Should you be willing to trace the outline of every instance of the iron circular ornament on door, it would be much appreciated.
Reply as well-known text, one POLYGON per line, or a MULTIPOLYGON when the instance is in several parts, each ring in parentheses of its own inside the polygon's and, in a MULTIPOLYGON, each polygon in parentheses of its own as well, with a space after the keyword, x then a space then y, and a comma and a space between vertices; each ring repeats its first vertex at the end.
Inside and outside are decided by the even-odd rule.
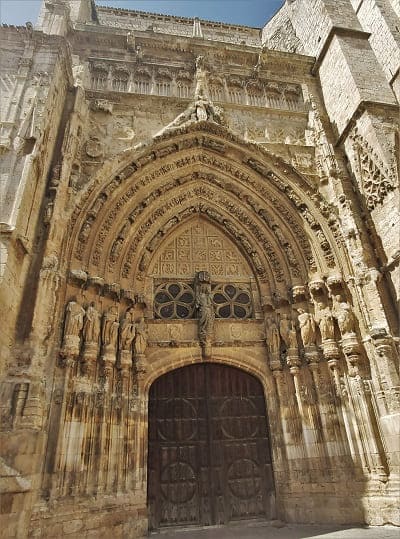
POLYGON ((188 463, 180 461, 181 462, 173 462, 167 465, 162 472, 160 485, 163 496, 170 502, 177 504, 182 504, 190 502, 196 493, 196 475, 192 467, 188 463))
POLYGON ((197 416, 195 407, 186 399, 182 398, 174 398, 168 400, 165 404, 163 412, 164 421, 158 426, 158 433, 161 439, 167 441, 169 440, 188 441, 196 435, 196 422, 197 416))
POLYGON ((232 461, 227 472, 227 482, 231 493, 236 497, 245 500, 258 494, 260 490, 261 484, 259 465, 254 460, 243 458, 232 461))
POLYGON ((263 386, 255 377, 235 367, 213 363, 201 363, 180 368, 163 375, 151 386, 149 396, 148 492, 150 529, 182 525, 206 526, 253 518, 273 518, 275 514, 274 503, 275 498, 263 386))
POLYGON ((258 421, 252 421, 252 417, 257 418, 257 411, 253 403, 248 399, 244 397, 233 397, 224 401, 218 411, 218 415, 223 421, 221 424, 222 433, 228 438, 234 439, 239 437, 252 438, 257 436, 259 424, 258 421))

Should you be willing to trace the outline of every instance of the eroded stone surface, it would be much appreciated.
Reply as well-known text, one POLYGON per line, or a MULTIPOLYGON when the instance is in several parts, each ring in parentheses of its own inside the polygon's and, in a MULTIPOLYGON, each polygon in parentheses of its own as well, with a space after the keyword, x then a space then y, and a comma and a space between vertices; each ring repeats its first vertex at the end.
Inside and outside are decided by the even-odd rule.
MULTIPOLYGON (((171 370, 201 362, 221 363, 246 371, 260 380, 265 394, 274 481, 271 511, 277 520, 292 523, 398 525, 400 395, 397 310, 399 285, 398 182, 399 85, 395 65, 399 52, 392 16, 398 16, 396 4, 347 0, 289 0, 260 33, 258 29, 95 6, 88 0, 49 0, 44 3, 37 28, 1 28, 1 251, 0 266, 2 318, 0 343, 2 535, 9 537, 140 537, 148 528, 147 476, 148 398, 152 382, 171 370)), ((173 524, 180 522, 177 505, 166 518, 173 524)))

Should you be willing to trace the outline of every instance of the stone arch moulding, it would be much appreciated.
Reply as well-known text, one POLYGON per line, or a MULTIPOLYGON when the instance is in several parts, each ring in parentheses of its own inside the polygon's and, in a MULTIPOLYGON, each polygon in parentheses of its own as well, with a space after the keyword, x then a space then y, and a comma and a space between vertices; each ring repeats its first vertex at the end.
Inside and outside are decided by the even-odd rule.
MULTIPOLYGON (((267 403, 272 397, 268 395, 267 390, 272 390, 273 386, 271 373, 267 366, 265 359, 265 352, 260 350, 260 354, 254 354, 254 351, 249 350, 247 363, 243 361, 243 353, 232 350, 226 353, 215 348, 210 363, 217 363, 237 368, 255 377, 262 385, 264 389, 267 403)), ((151 385, 160 377, 176 369, 198 363, 200 358, 200 352, 198 358, 189 354, 179 355, 175 358, 171 358, 164 350, 155 352, 154 355, 149 355, 149 363, 153 365, 142 382, 142 389, 144 397, 147 399, 151 385)))
POLYGON ((206 215, 212 220, 211 214, 219 215, 220 225, 231 237, 236 235, 229 228, 230 222, 238 226, 236 241, 243 244, 251 243, 254 250, 241 246, 253 268, 261 267, 260 259, 268 269, 275 264, 275 271, 270 269, 267 276, 277 282, 277 274, 282 273, 285 286, 303 283, 316 274, 327 275, 348 270, 337 266, 345 257, 340 256, 342 238, 338 222, 329 205, 310 182, 282 160, 256 145, 243 141, 225 128, 210 122, 199 122, 163 135, 120 155, 113 163, 106 163, 84 192, 69 221, 66 247, 69 269, 83 269, 89 273, 113 281, 132 279, 142 274, 149 262, 142 258, 151 259, 153 246, 162 241, 167 232, 164 227, 170 228, 186 219, 193 212, 206 215))

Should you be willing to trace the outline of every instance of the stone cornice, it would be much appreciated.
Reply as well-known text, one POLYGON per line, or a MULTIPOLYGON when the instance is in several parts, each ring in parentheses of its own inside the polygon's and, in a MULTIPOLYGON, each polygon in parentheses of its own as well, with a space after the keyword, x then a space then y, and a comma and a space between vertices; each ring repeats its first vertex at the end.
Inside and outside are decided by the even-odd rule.
MULTIPOLYGON (((141 18, 145 18, 156 21, 161 20, 168 22, 172 22, 193 23, 194 17, 186 17, 162 14, 151 12, 135 10, 131 10, 123 8, 112 7, 97 5, 95 10, 111 13, 125 15, 129 17, 140 16, 141 18)), ((244 25, 227 23, 203 19, 198 19, 202 25, 214 28, 222 28, 232 30, 246 30, 244 29, 260 31, 262 27, 252 27, 244 25)))

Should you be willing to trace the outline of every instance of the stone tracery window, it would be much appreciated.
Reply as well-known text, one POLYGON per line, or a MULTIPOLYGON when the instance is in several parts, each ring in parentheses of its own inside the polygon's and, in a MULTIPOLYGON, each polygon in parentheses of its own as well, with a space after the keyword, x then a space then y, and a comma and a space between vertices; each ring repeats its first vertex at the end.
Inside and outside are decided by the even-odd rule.
MULTIPOLYGON (((194 284, 181 282, 165 282, 157 285, 154 296, 154 314, 156 319, 193 319, 197 317, 195 302, 194 284)), ((244 284, 221 283, 212 285, 212 299, 214 306, 216 318, 231 319, 247 319, 253 317, 253 307, 250 286, 244 284)))
POLYGON ((92 89, 97 90, 102 90, 107 89, 108 83, 108 73, 106 69, 100 68, 95 67, 93 71, 92 72, 91 80, 92 84, 92 89))
POLYGON ((140 79, 135 81, 135 92, 138 93, 146 94, 150 94, 151 86, 151 82, 148 80, 140 80, 140 79))
POLYGON ((265 106, 265 102, 264 95, 260 92, 250 91, 252 92, 248 92, 249 104, 253 106, 261 107, 265 106))
POLYGON ((285 108, 283 105, 282 91, 278 83, 269 83, 266 87, 266 94, 267 98, 268 106, 272 108, 285 108))
POLYGON ((247 85, 248 103, 249 105, 261 107, 265 106, 265 100, 263 88, 263 85, 257 81, 250 81, 247 85))
POLYGON ((301 88, 296 85, 288 85, 284 88, 284 94, 285 100, 287 107, 291 110, 298 110, 301 106, 301 88))
POLYGON ((178 282, 167 283, 163 283, 156 288, 155 295, 155 299, 154 303, 155 307, 155 317, 165 319, 184 319, 193 318, 195 306, 195 299, 193 287, 189 284, 178 282))
POLYGON ((182 98, 186 98, 190 97, 190 84, 185 81, 179 81, 177 84, 177 89, 178 97, 182 98))
POLYGON ((137 93, 146 94, 150 94, 151 92, 152 80, 151 73, 146 67, 140 67, 136 69, 134 77, 134 91, 137 93))
POLYGON ((221 284, 215 286, 212 291, 213 295, 213 301, 215 309, 216 318, 236 318, 240 319, 249 318, 252 316, 252 304, 250 291, 243 286, 231 284, 221 284))
POLYGON ((223 101, 224 99, 224 89, 222 85, 218 84, 211 84, 209 88, 211 99, 214 101, 223 101))
POLYGON ((239 104, 243 104, 244 102, 244 94, 243 85, 241 80, 235 77, 230 79, 228 87, 229 99, 231 103, 239 104))
POLYGON ((115 91, 125 92, 128 90, 128 86, 129 74, 127 71, 123 70, 116 70, 113 72, 112 85, 112 89, 115 91))
POLYGON ((162 96, 170 96, 171 94, 171 85, 170 81, 164 80, 162 81, 157 81, 155 86, 156 90, 156 94, 162 96))

